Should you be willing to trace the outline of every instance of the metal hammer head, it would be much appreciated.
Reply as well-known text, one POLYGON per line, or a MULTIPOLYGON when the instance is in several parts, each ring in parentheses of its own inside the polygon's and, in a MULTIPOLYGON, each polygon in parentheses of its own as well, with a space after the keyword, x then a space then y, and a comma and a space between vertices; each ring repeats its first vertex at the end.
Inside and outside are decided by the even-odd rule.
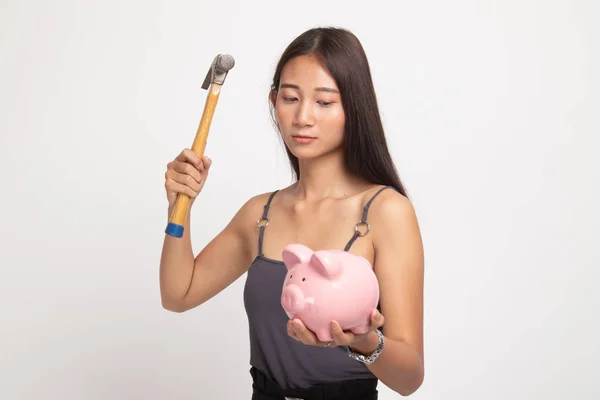
POLYGON ((219 54, 214 59, 208 72, 202 85, 202 89, 208 89, 213 82, 222 86, 229 70, 233 68, 235 64, 235 60, 231 55, 225 54, 219 54))

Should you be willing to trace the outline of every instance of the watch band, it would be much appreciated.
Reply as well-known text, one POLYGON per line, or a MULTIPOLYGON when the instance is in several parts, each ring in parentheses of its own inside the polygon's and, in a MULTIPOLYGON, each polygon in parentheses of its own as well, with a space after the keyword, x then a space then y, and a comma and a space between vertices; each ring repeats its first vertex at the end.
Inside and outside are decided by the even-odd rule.
POLYGON ((379 329, 375 331, 377 333, 379 342, 377 348, 370 355, 366 356, 359 353, 355 352, 348 348, 348 356, 353 359, 368 365, 374 362, 382 352, 384 345, 384 336, 379 329))

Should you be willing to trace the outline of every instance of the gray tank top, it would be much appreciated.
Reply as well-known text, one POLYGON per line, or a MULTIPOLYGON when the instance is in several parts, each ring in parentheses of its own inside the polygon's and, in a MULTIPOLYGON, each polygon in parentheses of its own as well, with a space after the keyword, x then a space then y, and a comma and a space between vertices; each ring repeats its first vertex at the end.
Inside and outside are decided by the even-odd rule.
MULTIPOLYGON (((244 303, 249 325, 250 353, 250 364, 264 373, 283 388, 306 388, 320 383, 359 379, 376 379, 366 365, 349 358, 345 347, 333 347, 329 348, 305 345, 288 336, 287 331, 288 317, 281 305, 281 292, 287 270, 283 262, 265 257, 262 251, 263 238, 266 226, 261 224, 258 243, 258 254, 248 270, 244 290, 244 303)), ((369 201, 364 208, 361 222, 367 222, 367 215, 370 204, 381 191, 390 187, 386 186, 380 189, 369 201)), ((262 220, 268 221, 268 210, 275 191, 270 196, 264 207, 262 220)), ((348 251, 353 243, 360 235, 356 231, 344 249, 348 251)))

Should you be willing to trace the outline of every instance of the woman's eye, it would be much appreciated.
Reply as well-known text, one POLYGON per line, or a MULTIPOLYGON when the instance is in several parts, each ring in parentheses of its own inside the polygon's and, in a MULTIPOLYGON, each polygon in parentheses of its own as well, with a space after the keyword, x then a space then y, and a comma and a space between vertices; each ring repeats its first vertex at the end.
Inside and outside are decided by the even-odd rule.
POLYGON ((327 106, 333 103, 333 102, 320 101, 319 103, 324 106, 327 106))
POLYGON ((296 98, 292 97, 284 97, 284 101, 289 102, 291 102, 297 100, 296 98))

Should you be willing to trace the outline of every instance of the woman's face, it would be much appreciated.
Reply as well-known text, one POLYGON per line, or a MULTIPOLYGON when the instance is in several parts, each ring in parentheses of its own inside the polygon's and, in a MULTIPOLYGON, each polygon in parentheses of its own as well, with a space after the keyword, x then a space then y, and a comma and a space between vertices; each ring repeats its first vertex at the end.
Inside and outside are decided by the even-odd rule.
POLYGON ((341 149, 343 141, 345 118, 339 90, 330 74, 313 56, 299 56, 287 62, 282 71, 279 90, 272 99, 275 104, 276 116, 283 140, 294 155, 300 159, 315 158, 341 149))

